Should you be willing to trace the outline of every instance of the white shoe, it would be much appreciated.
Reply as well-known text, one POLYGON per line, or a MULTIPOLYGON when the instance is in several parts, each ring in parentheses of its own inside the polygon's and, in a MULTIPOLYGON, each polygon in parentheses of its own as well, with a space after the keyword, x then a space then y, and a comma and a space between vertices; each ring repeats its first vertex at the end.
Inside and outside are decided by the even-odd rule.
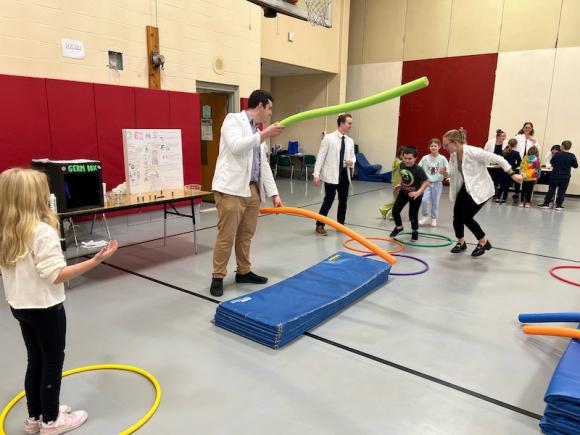
POLYGON ((40 431, 40 435, 59 435, 73 430, 79 427, 86 422, 88 416, 87 411, 79 410, 68 413, 59 413, 57 420, 49 424, 41 423, 40 431))
POLYGON ((429 222, 429 218, 427 217, 422 217, 419 221, 419 225, 421 226, 425 226, 429 222))
POLYGON ((431 227, 436 227, 437 225, 437 221, 436 219, 432 219, 431 222, 431 227))
MULTIPOLYGON (((40 432, 41 420, 36 420, 29 418, 25 421, 25 425, 24 429, 27 434, 36 434, 40 432)), ((67 405, 59 405, 59 413, 63 413, 67 414, 71 412, 71 407, 67 405)))

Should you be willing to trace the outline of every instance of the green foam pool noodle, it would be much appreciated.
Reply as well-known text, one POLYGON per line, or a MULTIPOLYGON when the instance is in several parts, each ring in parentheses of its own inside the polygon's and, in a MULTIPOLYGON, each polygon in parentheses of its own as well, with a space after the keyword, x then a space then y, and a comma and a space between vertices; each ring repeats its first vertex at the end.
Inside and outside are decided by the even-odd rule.
POLYGON ((402 96, 421 89, 427 87, 429 84, 427 77, 422 77, 415 80, 377 94, 342 104, 314 109, 302 112, 288 117, 279 122, 279 124, 286 127, 298 122, 319 117, 354 111, 377 104, 395 98, 402 96))

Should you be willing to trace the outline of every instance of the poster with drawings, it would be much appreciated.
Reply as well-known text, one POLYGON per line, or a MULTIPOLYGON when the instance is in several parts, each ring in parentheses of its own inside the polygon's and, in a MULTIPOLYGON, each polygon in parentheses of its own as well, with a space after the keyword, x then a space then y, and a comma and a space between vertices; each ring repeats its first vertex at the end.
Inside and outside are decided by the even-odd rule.
POLYGON ((183 188, 183 170, 182 149, 181 130, 177 129, 122 129, 123 139, 125 174, 127 186, 127 193, 135 194, 166 189, 183 188))

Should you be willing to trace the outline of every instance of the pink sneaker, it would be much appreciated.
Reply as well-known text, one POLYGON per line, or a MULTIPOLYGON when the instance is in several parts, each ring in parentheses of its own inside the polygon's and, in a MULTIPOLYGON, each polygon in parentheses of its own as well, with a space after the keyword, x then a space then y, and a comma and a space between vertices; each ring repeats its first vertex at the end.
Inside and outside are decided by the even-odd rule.
MULTIPOLYGON (((36 420, 29 418, 27 419, 26 419, 24 423, 25 425, 24 429, 26 433, 31 434, 35 434, 40 432, 40 430, 41 420, 36 420)), ((70 413, 71 411, 71 407, 67 405, 60 405, 59 408, 59 413, 70 413)))
POLYGON ((69 413, 59 413, 57 420, 49 424, 41 423, 40 431, 40 435, 59 435, 74 430, 84 424, 88 417, 87 411, 79 410, 69 413))

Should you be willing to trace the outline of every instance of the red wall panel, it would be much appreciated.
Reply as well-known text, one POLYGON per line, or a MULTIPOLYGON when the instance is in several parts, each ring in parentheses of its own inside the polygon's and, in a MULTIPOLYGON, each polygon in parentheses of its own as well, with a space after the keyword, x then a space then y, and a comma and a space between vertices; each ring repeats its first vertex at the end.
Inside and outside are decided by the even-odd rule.
POLYGON ((51 159, 77 159, 81 158, 92 159, 99 159, 98 153, 94 93, 94 84, 88 83, 47 79, 46 84, 52 147, 51 145, 51 159))
POLYGON ((94 84, 98 145, 99 155, 103 165, 103 181, 107 183, 108 191, 125 180, 122 129, 136 128, 135 109, 135 88, 128 87, 94 84))
POLYGON ((135 102, 136 128, 147 129, 165 129, 170 128, 169 92, 158 90, 142 88, 135 88, 135 102))
POLYGON ((3 75, 0 75, 0 94, 2 98, 2 104, 0 104, 0 147, 2 151, 2 157, 0 161, 0 171, 16 166, 29 167, 31 158, 50 158, 50 145, 51 145, 46 94, 46 84, 44 79, 3 75))
POLYGON ((409 61, 403 63, 402 83, 424 76, 428 77, 430 85, 426 88, 401 98, 398 135, 398 145, 408 145, 417 147, 421 156, 428 153, 427 141, 433 137, 440 138, 447 130, 463 126, 467 131, 469 144, 483 146, 487 140, 494 89, 497 60, 497 53, 480 55, 409 61))
POLYGON ((170 128, 181 129, 182 137, 182 147, 184 171, 184 184, 201 183, 201 166, 200 143, 200 108, 199 95, 195 94, 179 92, 170 92, 169 96, 170 106, 170 128))

